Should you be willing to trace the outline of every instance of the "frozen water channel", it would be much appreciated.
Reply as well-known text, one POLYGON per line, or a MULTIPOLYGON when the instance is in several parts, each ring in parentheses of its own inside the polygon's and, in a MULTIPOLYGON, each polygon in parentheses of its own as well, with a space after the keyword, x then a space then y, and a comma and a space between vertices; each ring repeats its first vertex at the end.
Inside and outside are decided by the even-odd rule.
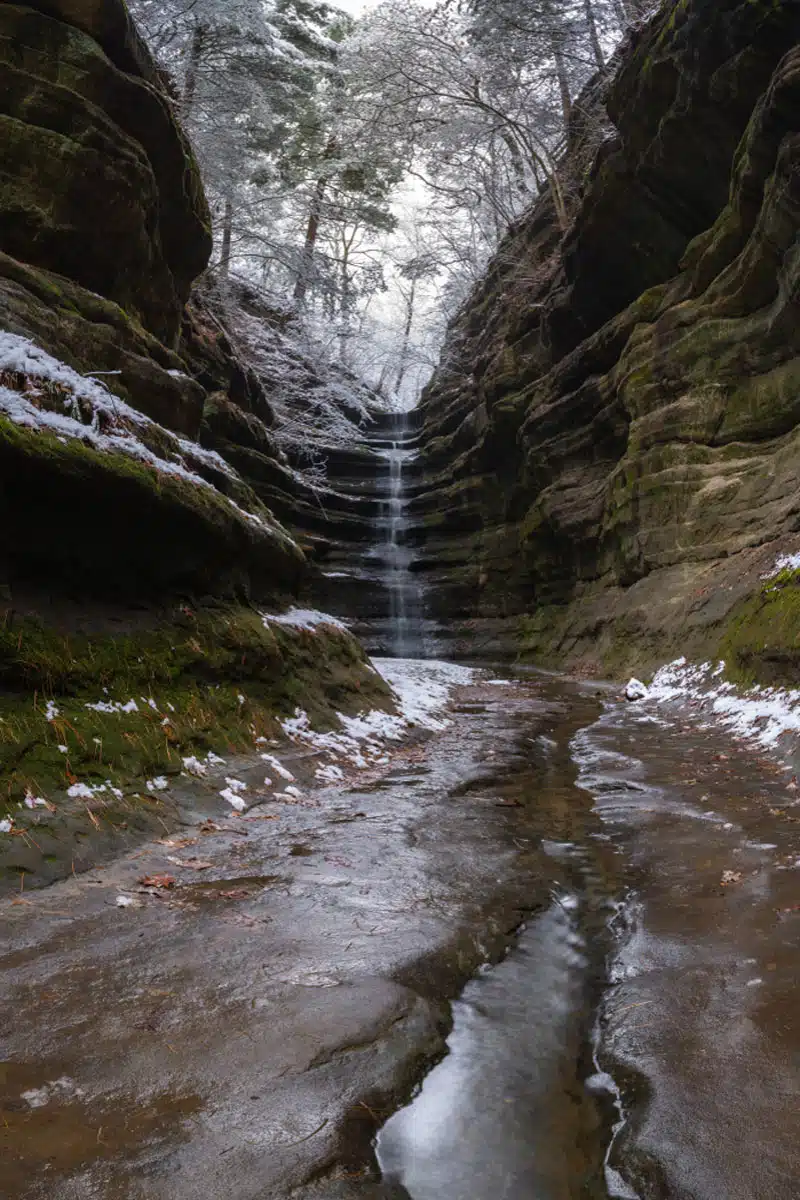
MULTIPOLYGON (((327 787, 314 786, 314 745, 298 739, 288 761, 298 784, 293 795, 256 797, 264 766, 236 765, 256 803, 236 814, 203 779, 186 782, 186 831, 42 891, 2 902, 0 1087, 2 1191, 10 1200, 379 1200, 593 1200, 637 1196, 644 1200, 797 1200, 800 1020, 797 1003, 800 816, 790 778, 748 744, 696 725, 688 714, 624 701, 593 685, 526 675, 507 686, 440 667, 436 687, 454 681, 449 726, 418 733, 327 787), (136 882, 167 871, 175 886, 156 894, 136 882)), ((407 707, 430 724, 433 682, 422 665, 405 664, 407 707)), ((376 723, 347 736, 378 736, 376 723)))
MULTIPOLYGON (((800 1093, 800 1022, 791 996, 798 957, 798 807, 792 781, 750 743, 734 742, 693 724, 686 710, 665 715, 655 707, 614 704, 568 739, 575 786, 593 799, 592 812, 576 842, 541 842, 554 861, 553 897, 528 920, 508 957, 470 982, 453 1008, 454 1025, 445 1059, 429 1074, 413 1102, 390 1119, 376 1141, 388 1194, 427 1200, 568 1200, 573 1197, 690 1197, 696 1200, 789 1200, 800 1192, 800 1161, 794 1138, 800 1093)), ((569 772, 554 754, 539 801, 570 786, 569 772)))

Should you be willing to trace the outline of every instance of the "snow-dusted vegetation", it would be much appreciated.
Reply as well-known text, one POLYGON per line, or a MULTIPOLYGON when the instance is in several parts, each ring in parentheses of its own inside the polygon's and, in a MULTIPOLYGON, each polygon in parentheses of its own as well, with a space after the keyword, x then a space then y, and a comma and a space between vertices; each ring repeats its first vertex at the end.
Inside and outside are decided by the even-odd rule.
MULTIPOLYGON (((576 201, 561 167, 568 127, 597 120, 579 98, 589 78, 606 71, 622 33, 651 6, 646 0, 489 0, 439 4, 387 2, 358 6, 359 15, 320 0, 130 0, 131 11, 172 88, 176 110, 198 154, 214 217, 216 252, 210 275, 218 282, 233 278, 259 290, 295 321, 288 339, 315 364, 339 364, 396 406, 412 404, 436 362, 446 325, 478 279, 509 228, 542 193, 551 194, 565 225, 576 201)), ((286 371, 278 335, 255 329, 242 313, 239 327, 265 373, 285 372, 277 403, 282 407, 305 389, 304 369, 294 356, 286 371)), ((334 409, 337 430, 359 392, 346 374, 330 380, 328 397, 317 391, 315 415, 334 409)), ((283 437, 297 441, 292 404, 283 437)), ((599 142, 609 133, 602 121, 588 141, 599 142)))

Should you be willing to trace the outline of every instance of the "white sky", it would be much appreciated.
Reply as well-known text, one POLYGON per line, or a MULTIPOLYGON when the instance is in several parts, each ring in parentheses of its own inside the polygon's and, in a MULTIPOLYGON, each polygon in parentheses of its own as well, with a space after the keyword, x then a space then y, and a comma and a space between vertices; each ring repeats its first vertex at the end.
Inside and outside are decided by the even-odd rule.
POLYGON ((334 6, 344 10, 357 16, 361 14, 368 9, 376 6, 379 0, 333 0, 334 6))

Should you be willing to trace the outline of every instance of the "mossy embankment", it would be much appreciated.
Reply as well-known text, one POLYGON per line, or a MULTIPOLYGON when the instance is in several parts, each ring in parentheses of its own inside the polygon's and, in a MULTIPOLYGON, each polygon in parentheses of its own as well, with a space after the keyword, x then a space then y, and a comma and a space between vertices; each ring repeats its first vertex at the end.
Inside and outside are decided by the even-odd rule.
POLYGON ((760 588, 735 609, 730 618, 720 645, 720 657, 726 661, 726 675, 737 683, 745 685, 800 685, 800 570, 788 566, 763 582, 760 588))
POLYGON ((260 744, 281 737, 280 720, 303 708, 317 728, 335 727, 337 712, 351 714, 370 708, 391 708, 391 695, 385 682, 372 670, 358 642, 343 628, 328 624, 311 629, 272 623, 252 608, 225 606, 195 611, 186 605, 158 615, 144 613, 129 631, 74 632, 7 609, 0 613, 0 817, 11 821, 12 829, 0 837, 0 873, 5 883, 49 862, 52 877, 96 860, 102 852, 143 835, 172 828, 180 818, 170 791, 183 770, 184 760, 255 754, 260 744))

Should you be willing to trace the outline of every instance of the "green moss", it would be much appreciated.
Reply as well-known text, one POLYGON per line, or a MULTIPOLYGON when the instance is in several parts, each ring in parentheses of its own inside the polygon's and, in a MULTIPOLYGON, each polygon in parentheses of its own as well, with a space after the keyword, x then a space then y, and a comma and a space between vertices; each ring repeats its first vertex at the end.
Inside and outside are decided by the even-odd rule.
POLYGON ((515 640, 519 660, 544 666, 556 659, 559 630, 566 622, 569 610, 563 605, 538 605, 532 613, 521 615, 518 619, 515 640))
POLYGON ((797 684, 800 680, 800 570, 786 569, 763 583, 758 591, 735 609, 728 621, 719 648, 719 657, 725 659, 728 677, 740 684, 797 684))
POLYGON ((800 418, 800 358, 793 358, 762 374, 738 379, 728 391, 725 402, 724 417, 717 435, 719 441, 765 440, 794 430, 800 418))
POLYGON ((196 613, 184 608, 152 629, 116 635, 62 634, 34 619, 14 620, 8 612, 0 629, 0 807, 15 809, 28 790, 45 798, 79 780, 93 786, 110 782, 125 793, 142 791, 148 778, 180 772, 182 757, 209 753, 229 754, 252 751, 257 736, 273 737, 278 731, 277 719, 303 707, 317 727, 332 727, 335 711, 353 713, 367 707, 388 706, 388 688, 367 666, 360 646, 346 631, 330 628, 313 632, 266 624, 258 612, 241 608, 223 608, 196 613), (126 704, 136 702, 130 712, 103 712, 87 706, 102 703, 126 704))

